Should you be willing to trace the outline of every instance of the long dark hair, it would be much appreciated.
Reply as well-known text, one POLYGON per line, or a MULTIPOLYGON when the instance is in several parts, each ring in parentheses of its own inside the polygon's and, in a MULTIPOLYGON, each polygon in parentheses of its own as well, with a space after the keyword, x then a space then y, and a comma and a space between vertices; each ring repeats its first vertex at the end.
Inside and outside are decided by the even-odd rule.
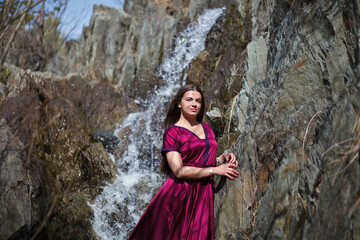
MULTIPOLYGON (((180 88, 172 100, 169 107, 166 117, 164 121, 164 125, 165 129, 167 129, 176 123, 180 118, 181 114, 181 110, 178 106, 184 94, 189 91, 196 91, 200 93, 202 98, 202 101, 200 110, 198 115, 197 116, 196 120, 201 123, 203 119, 205 110, 205 101, 203 93, 201 89, 197 86, 193 84, 187 84, 180 88)), ((165 153, 162 153, 162 161, 161 172, 165 173, 165 174, 169 175, 171 174, 171 170, 167 161, 165 153)))

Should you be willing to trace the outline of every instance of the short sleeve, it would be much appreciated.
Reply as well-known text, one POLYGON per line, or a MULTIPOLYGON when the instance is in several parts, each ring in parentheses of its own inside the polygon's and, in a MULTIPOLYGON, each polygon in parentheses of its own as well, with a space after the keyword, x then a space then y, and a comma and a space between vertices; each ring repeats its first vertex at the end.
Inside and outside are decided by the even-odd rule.
POLYGON ((180 152, 180 146, 181 146, 179 133, 175 130, 177 129, 173 127, 170 127, 170 128, 166 130, 163 136, 163 144, 162 153, 171 151, 175 151, 180 152))

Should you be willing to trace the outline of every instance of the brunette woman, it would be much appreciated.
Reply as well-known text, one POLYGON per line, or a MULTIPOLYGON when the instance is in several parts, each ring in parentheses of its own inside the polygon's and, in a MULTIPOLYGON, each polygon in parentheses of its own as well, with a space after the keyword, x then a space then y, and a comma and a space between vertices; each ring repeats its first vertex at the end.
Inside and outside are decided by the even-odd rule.
POLYGON ((133 231, 129 239, 143 240, 147 239, 160 240, 210 240, 214 238, 214 209, 213 175, 225 176, 232 180, 240 174, 236 170, 238 163, 233 153, 225 153, 216 158, 217 145, 213 131, 206 123, 202 122, 205 109, 204 97, 201 89, 194 85, 185 85, 177 92, 170 105, 165 121, 165 129, 162 152, 163 158, 162 171, 169 176, 144 213, 133 231), (225 164, 216 166, 216 162, 225 164))

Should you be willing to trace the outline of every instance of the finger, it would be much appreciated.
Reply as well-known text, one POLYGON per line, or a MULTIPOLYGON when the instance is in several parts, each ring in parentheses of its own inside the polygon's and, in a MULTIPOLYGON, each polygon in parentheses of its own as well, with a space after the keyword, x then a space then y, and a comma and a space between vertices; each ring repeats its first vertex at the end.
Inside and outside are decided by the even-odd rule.
POLYGON ((239 177, 240 173, 234 169, 232 168, 231 170, 231 174, 237 177, 238 175, 239 177))
POLYGON ((238 168, 238 166, 237 165, 233 163, 229 163, 229 167, 238 168))
POLYGON ((228 157, 227 162, 231 163, 232 162, 232 158, 230 157, 228 157))
POLYGON ((239 175, 239 172, 235 171, 237 170, 232 169, 229 171, 229 175, 230 174, 236 177, 239 175))
POLYGON ((239 175, 235 172, 229 172, 228 175, 233 179, 237 178, 239 175))
POLYGON ((227 174, 225 174, 226 177, 232 180, 234 179, 231 175, 227 174))

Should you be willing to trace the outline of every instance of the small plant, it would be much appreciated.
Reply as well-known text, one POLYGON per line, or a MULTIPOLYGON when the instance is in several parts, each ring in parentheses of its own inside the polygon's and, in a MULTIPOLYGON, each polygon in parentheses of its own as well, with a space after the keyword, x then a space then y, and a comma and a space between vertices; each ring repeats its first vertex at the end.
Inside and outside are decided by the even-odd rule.
POLYGON ((3 67, 1 67, 0 70, 0 82, 5 85, 9 76, 11 75, 12 71, 10 69, 3 67))
POLYGON ((322 154, 322 157, 328 156, 330 167, 334 167, 336 170, 332 177, 332 185, 334 184, 338 176, 343 173, 348 169, 359 159, 360 147, 360 113, 356 119, 354 124, 353 131, 353 137, 337 143, 333 145, 322 154))

